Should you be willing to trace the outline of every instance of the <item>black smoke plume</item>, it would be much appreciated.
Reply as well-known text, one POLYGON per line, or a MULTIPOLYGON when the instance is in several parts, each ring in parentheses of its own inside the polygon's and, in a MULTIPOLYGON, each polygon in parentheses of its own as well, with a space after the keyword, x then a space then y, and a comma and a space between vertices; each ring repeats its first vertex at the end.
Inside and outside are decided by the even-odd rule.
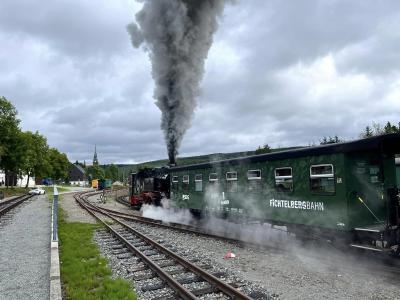
POLYGON ((191 120, 196 106, 196 98, 199 93, 199 86, 204 73, 204 63, 213 40, 213 36, 218 26, 218 18, 223 11, 225 0, 139 0, 144 3, 142 10, 136 14, 136 23, 128 24, 128 31, 131 37, 133 46, 137 48, 143 44, 150 57, 152 65, 152 75, 155 82, 154 97, 157 105, 162 113, 161 127, 165 136, 170 164, 175 164, 175 159, 184 134, 191 124, 191 120))

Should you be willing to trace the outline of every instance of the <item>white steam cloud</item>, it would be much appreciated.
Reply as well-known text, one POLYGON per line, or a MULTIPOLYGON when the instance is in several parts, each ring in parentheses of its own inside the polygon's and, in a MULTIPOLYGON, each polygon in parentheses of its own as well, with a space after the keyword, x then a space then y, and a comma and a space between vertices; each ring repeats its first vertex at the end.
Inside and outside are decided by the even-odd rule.
POLYGON ((162 113, 161 127, 165 135, 170 163, 174 164, 177 153, 184 134, 191 124, 191 120, 196 106, 196 98, 199 93, 199 87, 204 71, 204 64, 213 40, 213 35, 218 27, 218 18, 222 13, 226 0, 137 0, 144 3, 142 10, 136 16, 136 23, 128 24, 128 31, 131 37, 133 46, 137 48, 143 44, 145 49, 149 54, 152 64, 152 73, 155 83, 154 97, 157 105, 162 113))

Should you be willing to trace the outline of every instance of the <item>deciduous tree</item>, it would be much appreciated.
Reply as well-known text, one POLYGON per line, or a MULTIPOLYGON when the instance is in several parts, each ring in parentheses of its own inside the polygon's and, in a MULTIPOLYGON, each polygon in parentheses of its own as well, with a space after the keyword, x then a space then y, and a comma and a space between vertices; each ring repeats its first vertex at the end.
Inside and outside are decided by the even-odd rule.
POLYGON ((23 150, 21 167, 24 172, 28 177, 26 187, 28 187, 30 177, 47 177, 51 172, 51 168, 49 160, 49 149, 46 138, 37 132, 33 133, 29 131, 22 133, 22 148, 23 150))
POLYGON ((86 173, 88 177, 89 181, 91 181, 95 179, 104 179, 105 177, 104 171, 101 167, 97 166, 88 166, 87 169, 86 173))
POLYGON ((112 164, 107 167, 106 166, 105 172, 105 176, 107 179, 111 179, 114 182, 118 180, 118 167, 113 164, 112 164))
POLYGON ((50 148, 49 150, 48 159, 51 171, 50 172, 49 177, 50 177, 54 180, 65 180, 68 175, 68 170, 70 163, 68 159, 66 154, 60 152, 56 149, 54 148, 50 148))
POLYGON ((271 149, 269 145, 267 144, 266 144, 262 146, 259 146, 257 150, 256 149, 255 154, 259 154, 270 153, 271 151, 271 149))
MULTIPOLYGON (((19 151, 16 151, 19 145, 20 141, 20 130, 19 125, 20 121, 17 117, 17 111, 10 101, 9 101, 4 97, 0 95, 0 169, 4 170, 6 174, 7 179, 9 172, 13 172, 16 174, 18 173, 19 151)), ((6 179, 6 186, 10 184, 6 179)))

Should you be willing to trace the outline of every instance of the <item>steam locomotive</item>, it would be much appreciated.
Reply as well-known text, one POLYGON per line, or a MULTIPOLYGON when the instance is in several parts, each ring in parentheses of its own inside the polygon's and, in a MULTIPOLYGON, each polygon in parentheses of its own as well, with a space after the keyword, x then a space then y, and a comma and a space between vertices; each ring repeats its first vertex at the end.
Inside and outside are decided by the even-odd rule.
POLYGON ((211 214, 236 220, 268 222, 273 225, 285 225, 290 232, 323 236, 333 240, 342 239, 349 243, 352 247, 384 252, 385 250, 400 256, 400 164, 397 157, 400 152, 400 134, 389 134, 355 141, 297 149, 185 166, 175 166, 141 171, 131 175, 132 186, 130 199, 132 206, 139 207, 145 203, 161 206, 161 198, 167 197, 175 208, 188 209, 195 215, 211 214))

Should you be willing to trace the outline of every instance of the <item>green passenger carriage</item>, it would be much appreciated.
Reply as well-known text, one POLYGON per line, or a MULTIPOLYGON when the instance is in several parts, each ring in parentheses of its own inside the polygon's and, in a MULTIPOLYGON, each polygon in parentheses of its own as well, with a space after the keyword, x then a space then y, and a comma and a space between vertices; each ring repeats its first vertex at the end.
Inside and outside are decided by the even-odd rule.
POLYGON ((298 149, 193 165, 172 167, 169 169, 170 195, 173 205, 179 208, 186 208, 197 214, 215 214, 235 219, 255 219, 279 225, 286 225, 290 231, 303 231, 338 237, 342 233, 344 237, 349 237, 353 246, 379 251, 386 248, 399 253, 400 233, 400 212, 399 194, 400 180, 399 167, 395 162, 396 154, 400 154, 400 134, 391 134, 350 142, 298 149))

